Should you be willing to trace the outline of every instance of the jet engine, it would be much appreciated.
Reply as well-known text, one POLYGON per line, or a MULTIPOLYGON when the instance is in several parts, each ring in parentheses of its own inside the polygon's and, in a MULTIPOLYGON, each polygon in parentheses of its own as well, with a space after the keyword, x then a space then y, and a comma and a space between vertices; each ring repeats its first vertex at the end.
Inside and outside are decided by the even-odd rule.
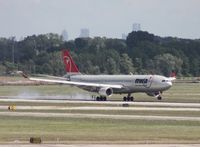
POLYGON ((113 92, 112 88, 106 87, 102 87, 104 88, 100 88, 98 92, 101 96, 110 96, 114 93, 113 92))

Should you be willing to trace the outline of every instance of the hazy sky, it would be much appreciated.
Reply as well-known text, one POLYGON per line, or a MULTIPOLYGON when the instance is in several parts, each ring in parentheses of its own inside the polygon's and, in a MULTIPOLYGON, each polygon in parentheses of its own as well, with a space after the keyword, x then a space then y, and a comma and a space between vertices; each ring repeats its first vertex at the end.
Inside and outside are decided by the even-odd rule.
POLYGON ((62 34, 61 33, 64 28, 68 33, 70 39, 80 36, 80 28, 89 28, 90 32, 90 36, 103 36, 115 38, 121 38, 122 33, 128 33, 132 31, 132 23, 140 23, 142 30, 147 31, 162 36, 174 36, 184 38, 200 38, 200 0, 0 0, 0 37, 18 36, 16 38, 24 37, 28 35, 48 33, 50 32, 62 34))

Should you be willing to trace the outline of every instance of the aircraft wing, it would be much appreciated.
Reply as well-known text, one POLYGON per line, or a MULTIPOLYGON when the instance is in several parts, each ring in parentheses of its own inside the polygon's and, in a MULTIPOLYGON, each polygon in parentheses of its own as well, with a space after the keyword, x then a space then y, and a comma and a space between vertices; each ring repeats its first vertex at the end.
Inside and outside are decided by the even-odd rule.
POLYGON ((38 78, 30 78, 32 77, 28 78, 29 80, 34 81, 46 82, 53 83, 65 84, 69 85, 80 86, 97 87, 108 87, 113 88, 120 89, 124 86, 120 85, 106 84, 96 83, 80 82, 71 81, 61 80, 44 79, 38 78))
POLYGON ((48 78, 62 80, 66 80, 66 78, 64 77, 53 76, 42 74, 33 74, 34 77, 44 78, 48 78))
POLYGON ((22 75, 23 77, 28 79, 32 81, 46 82, 53 83, 64 84, 78 86, 94 87, 106 87, 120 89, 124 86, 122 85, 112 84, 108 84, 94 83, 84 82, 68 81, 66 79, 64 80, 48 79, 38 78, 29 77, 24 73, 22 71, 18 71, 17 73, 22 75))

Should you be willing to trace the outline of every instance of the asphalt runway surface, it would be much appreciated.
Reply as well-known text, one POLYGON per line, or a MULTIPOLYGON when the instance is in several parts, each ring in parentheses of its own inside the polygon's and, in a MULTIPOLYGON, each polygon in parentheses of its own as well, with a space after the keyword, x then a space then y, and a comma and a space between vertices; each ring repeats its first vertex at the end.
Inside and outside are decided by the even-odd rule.
POLYGON ((5 144, 7 145, 3 144, 5 145, 0 145, 2 147, 199 147, 200 145, 200 144, 132 144, 134 145, 128 144, 66 144, 68 145, 62 144, 5 144))
POLYGON ((0 116, 21 116, 30 117, 28 116, 35 117, 54 117, 54 118, 58 117, 62 117, 79 118, 99 118, 116 119, 129 119, 146 120, 168 120, 185 121, 200 121, 200 117, 187 117, 169 116, 163 116, 145 115, 121 115, 103 114, 92 114, 74 113, 51 113, 27 112, 0 112, 0 116))
POLYGON ((8 98, 2 97, 0 97, 0 102, 30 102, 47 103, 72 103, 89 104, 105 104, 111 105, 109 104, 117 105, 121 105, 126 103, 127 104, 137 106, 149 106, 166 107, 193 107, 200 108, 200 103, 181 103, 163 102, 133 102, 115 101, 95 101, 73 100, 59 100, 37 99, 18 99, 7 97, 8 98))
MULTIPOLYGON (((193 111, 200 112, 200 108, 183 108, 177 107, 179 108, 171 107, 173 108, 163 107, 131 107, 108 107, 100 106, 102 107, 95 106, 97 107, 91 106, 75 107, 58 106, 16 106, 16 109, 19 110, 119 110, 124 111, 128 110, 137 111, 193 111)), ((0 106, 0 110, 3 110, 8 108, 8 106, 0 106)))
MULTIPOLYGON (((200 121, 200 117, 184 116, 160 116, 154 115, 152 112, 152 115, 124 115, 112 114, 86 113, 74 113, 66 112, 68 113, 58 112, 37 112, 40 110, 92 110, 104 110, 123 111, 127 110, 132 111, 180 111, 200 112, 200 104, 194 103, 176 103, 154 102, 114 102, 108 101, 104 102, 94 101, 84 101, 54 100, 34 100, 14 99, 0 99, 0 102, 23 102, 46 103, 52 103, 69 103, 82 104, 111 104, 116 105, 115 107, 111 106, 69 106, 71 107, 63 106, 16 106, 16 110, 25 110, 21 112, 5 111, 0 113, 1 116, 22 116, 29 117, 27 116, 38 117, 60 117, 81 118, 99 118, 120 119, 128 119, 149 120, 169 120, 190 121, 200 121), (131 105, 131 107, 122 107, 122 104, 126 104, 124 103, 131 105), (26 110, 30 110, 33 112, 26 112, 26 110), (35 113, 34 110, 39 110, 35 113), (138 106, 136 107, 133 106, 138 106)), ((0 110, 4 110, 8 109, 8 106, 3 105, 5 106, 0 106, 0 110)))

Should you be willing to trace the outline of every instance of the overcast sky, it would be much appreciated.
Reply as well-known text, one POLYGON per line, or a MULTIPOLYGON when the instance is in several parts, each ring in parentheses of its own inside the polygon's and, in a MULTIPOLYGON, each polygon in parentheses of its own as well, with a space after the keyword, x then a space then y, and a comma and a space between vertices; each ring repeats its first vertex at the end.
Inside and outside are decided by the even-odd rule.
POLYGON ((70 39, 80 36, 80 28, 89 28, 90 32, 90 36, 103 36, 115 38, 121 38, 122 33, 128 33, 132 31, 132 23, 140 23, 142 30, 162 36, 169 36, 185 38, 200 38, 200 0, 0 0, 0 37, 16 36, 18 38, 28 36, 26 35, 40 34, 52 32, 61 34, 62 30, 65 29, 68 33, 70 39))

